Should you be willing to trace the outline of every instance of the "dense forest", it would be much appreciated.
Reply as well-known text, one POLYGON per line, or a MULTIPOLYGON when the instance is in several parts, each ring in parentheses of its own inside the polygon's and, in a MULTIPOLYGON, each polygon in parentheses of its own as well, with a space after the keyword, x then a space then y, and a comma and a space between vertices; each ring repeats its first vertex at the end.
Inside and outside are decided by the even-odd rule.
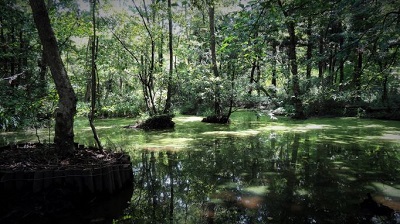
MULTIPOLYGON (((369 116, 391 119, 399 119, 400 87, 400 12, 398 0, 313 0, 247 0, 198 0, 88 1, 48 0, 46 4, 64 66, 77 97, 77 116, 102 117, 137 117, 176 113, 208 116, 212 115, 227 121, 231 113, 237 108, 251 108, 260 115, 284 114, 296 118, 304 118, 314 116, 369 116)), ((59 97, 48 67, 51 62, 44 52, 28 1, 1 0, 0 8, 0 129, 5 130, 43 126, 53 117, 59 97)))

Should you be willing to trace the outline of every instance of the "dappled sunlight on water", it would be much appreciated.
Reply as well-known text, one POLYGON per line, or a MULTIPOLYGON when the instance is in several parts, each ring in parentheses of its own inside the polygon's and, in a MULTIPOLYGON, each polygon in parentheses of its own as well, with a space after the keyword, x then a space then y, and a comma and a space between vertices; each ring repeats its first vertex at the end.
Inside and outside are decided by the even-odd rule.
POLYGON ((260 131, 252 130, 244 130, 242 131, 215 131, 205 132, 201 133, 204 135, 221 136, 236 136, 238 137, 243 136, 241 137, 248 136, 254 136, 260 133, 260 131))
POLYGON ((400 132, 385 132, 387 133, 382 133, 384 134, 380 137, 378 138, 385 140, 391 140, 400 141, 400 132))
POLYGON ((202 122, 200 121, 204 118, 203 117, 193 116, 181 116, 179 117, 175 117, 173 120, 176 122, 184 123, 189 122, 202 122))

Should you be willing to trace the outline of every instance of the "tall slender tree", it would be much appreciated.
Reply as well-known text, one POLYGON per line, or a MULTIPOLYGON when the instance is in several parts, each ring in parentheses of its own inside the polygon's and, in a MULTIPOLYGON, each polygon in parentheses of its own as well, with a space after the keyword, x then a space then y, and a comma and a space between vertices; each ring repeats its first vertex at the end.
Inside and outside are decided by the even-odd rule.
POLYGON ((168 42, 169 50, 169 71, 168 75, 167 92, 166 102, 164 110, 165 115, 166 114, 171 112, 171 108, 172 102, 171 104, 172 92, 173 64, 174 60, 173 59, 173 34, 172 11, 172 7, 171 0, 168 0, 168 28, 169 44, 168 42))
POLYGON ((97 95, 97 72, 96 65, 97 51, 98 39, 96 33, 96 4, 97 0, 92 0, 92 16, 93 30, 93 34, 91 44, 91 98, 91 110, 89 116, 89 123, 93 133, 94 138, 99 149, 102 150, 102 146, 97 133, 94 123, 97 95))
POLYGON ((300 98, 301 97, 299 80, 298 69, 297 58, 296 47, 297 43, 296 30, 296 25, 292 14, 291 9, 286 8, 283 4, 281 0, 278 0, 279 7, 280 7, 286 20, 285 24, 289 35, 288 57, 290 64, 290 68, 292 75, 292 80, 293 102, 295 110, 294 118, 303 118, 304 116, 303 107, 302 102, 300 98))
POLYGON ((208 2, 209 27, 210 42, 211 60, 211 66, 213 74, 217 81, 216 85, 215 86, 214 107, 214 112, 217 117, 220 117, 222 114, 220 94, 219 79, 218 81, 219 75, 216 53, 216 47, 215 26, 215 4, 214 0, 212 0, 208 2))

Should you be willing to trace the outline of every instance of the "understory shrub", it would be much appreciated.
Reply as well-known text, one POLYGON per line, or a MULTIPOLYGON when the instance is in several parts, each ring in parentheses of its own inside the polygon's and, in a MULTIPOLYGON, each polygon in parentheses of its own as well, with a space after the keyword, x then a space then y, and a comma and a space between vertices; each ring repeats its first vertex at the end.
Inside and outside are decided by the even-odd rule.
POLYGON ((346 105, 350 103, 354 95, 352 92, 346 91, 341 91, 331 90, 319 88, 312 88, 307 94, 303 95, 303 101, 304 111, 307 116, 354 116, 351 111, 346 110, 346 105))

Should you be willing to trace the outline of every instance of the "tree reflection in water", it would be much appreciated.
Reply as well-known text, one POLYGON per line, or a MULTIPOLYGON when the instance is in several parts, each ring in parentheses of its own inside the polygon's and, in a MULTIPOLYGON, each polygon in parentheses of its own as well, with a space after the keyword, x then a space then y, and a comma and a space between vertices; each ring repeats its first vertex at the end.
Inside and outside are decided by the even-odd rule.
POLYGON ((134 169, 135 183, 131 205, 117 223, 133 222, 138 223, 343 223, 378 223, 390 223, 388 218, 365 212, 360 206, 367 192, 390 201, 393 207, 400 204, 399 170, 400 152, 397 144, 384 143, 372 146, 368 143, 340 144, 333 145, 322 141, 317 141, 317 133, 291 133, 287 132, 243 137, 226 136, 194 141, 188 149, 180 151, 144 150, 135 153, 134 169))

